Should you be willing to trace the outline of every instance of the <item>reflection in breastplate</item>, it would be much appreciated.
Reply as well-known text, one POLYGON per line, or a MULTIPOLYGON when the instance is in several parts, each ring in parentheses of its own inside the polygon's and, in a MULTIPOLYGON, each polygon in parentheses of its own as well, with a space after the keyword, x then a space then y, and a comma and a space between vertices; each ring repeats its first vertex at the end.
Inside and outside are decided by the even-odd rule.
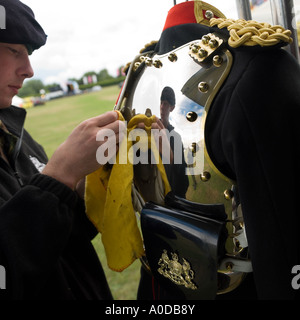
MULTIPOLYGON (((173 156, 173 162, 165 164, 165 169, 173 192, 179 196, 193 202, 205 204, 223 204, 228 218, 228 230, 230 235, 225 246, 229 256, 240 257, 246 242, 241 210, 238 199, 235 183, 226 177, 213 165, 205 146, 205 121, 214 98, 230 72, 233 58, 224 45, 225 40, 214 34, 208 34, 201 39, 194 41, 163 55, 158 55, 151 52, 140 55, 132 63, 116 108, 122 111, 127 122, 135 114, 144 114, 149 112, 170 125, 168 130, 169 140, 173 156)), ((151 169, 151 165, 135 165, 135 182, 144 200, 162 203, 161 192, 152 190, 156 188, 153 182, 157 178, 157 174, 151 169)), ((221 272, 225 278, 229 274, 233 274, 232 265, 228 262, 223 265, 221 272)), ((241 277, 230 281, 236 282, 233 286, 237 285, 241 277)))

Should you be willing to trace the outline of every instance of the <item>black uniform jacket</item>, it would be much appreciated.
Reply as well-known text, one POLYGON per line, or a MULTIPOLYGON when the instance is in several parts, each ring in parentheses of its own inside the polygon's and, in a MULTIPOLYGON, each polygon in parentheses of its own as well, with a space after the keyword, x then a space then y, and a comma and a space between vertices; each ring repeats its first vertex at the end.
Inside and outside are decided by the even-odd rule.
POLYGON ((84 204, 73 191, 61 183, 47 176, 40 174, 33 163, 47 163, 47 158, 41 146, 37 144, 23 128, 26 112, 19 108, 11 107, 0 111, 0 118, 10 132, 19 137, 23 134, 19 152, 14 155, 15 159, 9 165, 0 157, 0 265, 4 267, 6 272, 6 290, 0 290, 0 298, 7 299, 112 299, 100 262, 90 240, 96 235, 95 229, 87 219, 85 215, 84 204))
MULTIPOLYGON (((300 162, 299 158, 300 142, 300 70, 299 63, 281 45, 271 47, 242 47, 235 49, 228 47, 233 56, 233 64, 230 74, 215 98, 208 113, 205 132, 208 152, 217 168, 227 176, 237 182, 243 211, 257 294, 259 299, 292 299, 299 296, 299 290, 294 290, 291 284, 293 278, 292 267, 300 264, 300 162)), ((228 35, 227 29, 213 28, 198 24, 185 24, 165 29, 155 49, 160 55, 193 40, 200 39, 203 35, 217 31, 228 35)))

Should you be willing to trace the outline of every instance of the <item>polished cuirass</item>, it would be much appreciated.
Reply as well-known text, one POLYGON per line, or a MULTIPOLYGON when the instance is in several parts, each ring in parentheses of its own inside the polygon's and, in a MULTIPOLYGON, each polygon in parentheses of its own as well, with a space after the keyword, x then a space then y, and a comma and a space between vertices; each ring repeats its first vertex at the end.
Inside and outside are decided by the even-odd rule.
MULTIPOLYGON (((160 55, 151 51, 147 51, 136 57, 130 66, 127 77, 116 108, 121 111, 127 121, 138 114, 154 115, 160 119, 160 100, 163 89, 167 87, 173 90, 176 102, 174 110, 170 113, 169 122, 171 130, 166 130, 173 153, 173 163, 168 162, 167 156, 161 158, 167 160, 164 164, 173 194, 185 200, 190 204, 222 205, 226 214, 226 225, 228 234, 225 246, 225 254, 218 266, 218 293, 223 293, 234 289, 243 279, 244 271, 251 272, 251 264, 246 253, 247 243, 241 208, 238 198, 238 191, 234 181, 227 177, 217 169, 206 148, 206 137, 210 134, 206 130, 205 122, 209 115, 210 107, 214 99, 230 72, 233 61, 233 57, 226 47, 227 39, 222 34, 210 33, 201 38, 188 43, 167 53, 160 55)), ((149 164, 136 164, 135 169, 135 185, 138 193, 145 203, 150 201, 160 205, 164 205, 164 195, 158 171, 149 160, 149 164)))

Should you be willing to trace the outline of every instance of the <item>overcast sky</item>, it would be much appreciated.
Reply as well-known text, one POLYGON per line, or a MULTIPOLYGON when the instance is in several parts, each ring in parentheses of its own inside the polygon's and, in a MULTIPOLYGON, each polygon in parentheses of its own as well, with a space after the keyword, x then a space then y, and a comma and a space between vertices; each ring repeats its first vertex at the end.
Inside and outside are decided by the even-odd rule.
MULTIPOLYGON (((133 59, 144 45, 153 40, 158 40, 164 25, 168 11, 173 5, 173 0, 111 0, 107 1, 99 0, 21 0, 35 11, 36 18, 42 26, 48 36, 47 44, 39 50, 33 53, 31 59, 35 74, 35 79, 40 79, 46 84, 64 81, 71 77, 80 78, 85 72, 92 71, 98 72, 103 69, 108 69, 111 75, 115 76, 117 68, 133 59)), ((235 0, 209 0, 208 2, 220 9, 227 17, 236 18, 235 0)))

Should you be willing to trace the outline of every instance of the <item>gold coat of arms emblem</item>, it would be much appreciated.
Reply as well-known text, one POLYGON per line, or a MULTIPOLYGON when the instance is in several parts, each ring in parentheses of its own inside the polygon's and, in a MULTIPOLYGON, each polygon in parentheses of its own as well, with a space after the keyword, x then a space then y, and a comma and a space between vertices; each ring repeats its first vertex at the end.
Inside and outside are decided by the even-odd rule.
POLYGON ((194 279, 194 272, 191 268, 190 264, 187 260, 183 258, 183 263, 181 264, 178 260, 180 259, 176 253, 171 253, 172 259, 170 259, 168 255, 167 250, 164 250, 160 259, 159 260, 158 265, 161 267, 157 270, 160 274, 169 279, 174 283, 178 285, 182 285, 189 289, 196 290, 197 286, 191 281, 194 279))

